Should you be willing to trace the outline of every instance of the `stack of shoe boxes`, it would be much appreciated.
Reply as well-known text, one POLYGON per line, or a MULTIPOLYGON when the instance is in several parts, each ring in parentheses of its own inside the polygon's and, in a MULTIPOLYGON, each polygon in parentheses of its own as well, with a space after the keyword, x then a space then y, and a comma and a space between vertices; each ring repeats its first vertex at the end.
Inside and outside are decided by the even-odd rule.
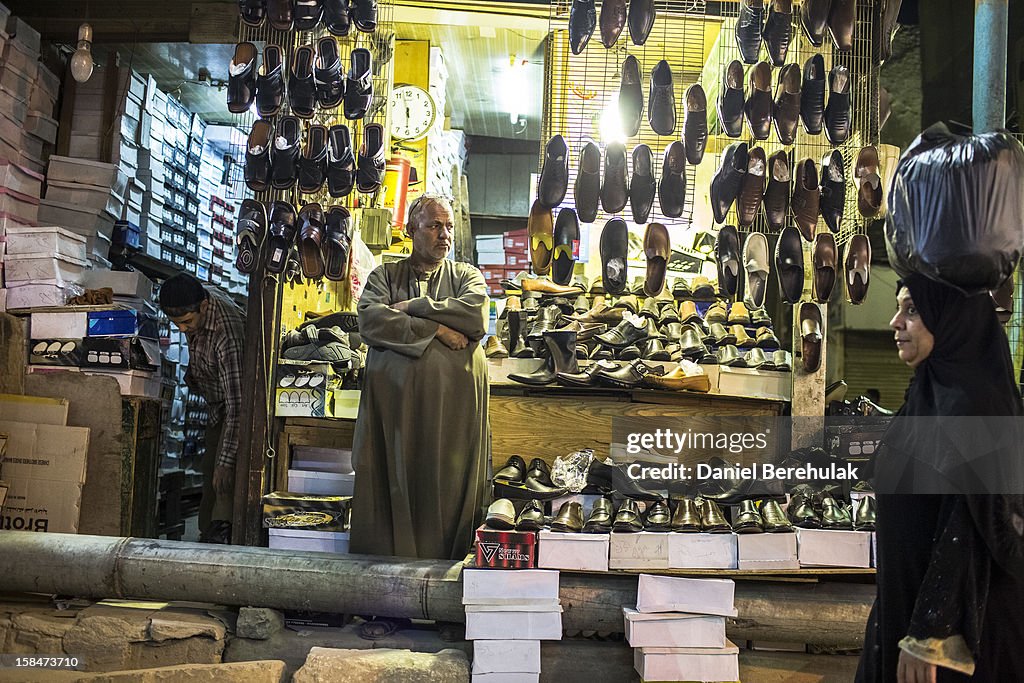
POLYGON ((27 227, 8 224, 6 231, 6 253, 4 257, 4 279, 6 288, 3 297, 6 310, 50 306, 63 306, 70 297, 78 295, 81 291, 79 284, 88 265, 86 240, 82 237, 64 229, 55 227, 27 227))
MULTIPOLYGON (((7 231, 34 225, 38 212, 38 205, 43 176, 8 160, 0 158, 0 288, 4 283, 4 267, 3 262, 6 258, 6 239, 7 231)), ((0 289, 0 303, 4 303, 6 295, 5 290, 0 289)), ((0 311, 5 307, 0 305, 0 311)))
MULTIPOLYGON (((445 130, 446 90, 449 73, 440 48, 434 46, 430 51, 430 82, 429 91, 435 103, 438 116, 433 127, 428 135, 426 193, 435 195, 452 196, 454 174, 461 174, 466 157, 465 136, 462 130, 445 130)), ((453 197, 458 202, 459 196, 453 197)))
POLYGON ((489 292, 492 296, 504 294, 504 290, 500 283, 504 279, 513 279, 518 273, 529 271, 530 265, 527 230, 508 231, 501 235, 477 237, 477 262, 488 284, 489 292))
POLYGON ((559 571, 545 570, 465 569, 463 573, 463 602, 466 613, 466 639, 474 642, 472 677, 473 683, 538 683, 540 676, 540 640, 560 640, 562 634, 561 607, 559 603, 559 571))
POLYGON ((643 681, 739 681, 738 648, 726 638, 725 622, 727 617, 735 617, 737 613, 734 604, 734 582, 726 579, 702 579, 647 575, 639 575, 636 609, 624 608, 626 640, 634 650, 634 666, 643 681))
POLYGON ((144 106, 141 117, 140 130, 139 170, 137 177, 144 188, 140 228, 145 236, 145 249, 148 256, 158 259, 162 257, 162 233, 165 216, 165 182, 166 178, 165 165, 164 142, 168 96, 158 89, 155 79, 150 77, 147 82, 144 106))

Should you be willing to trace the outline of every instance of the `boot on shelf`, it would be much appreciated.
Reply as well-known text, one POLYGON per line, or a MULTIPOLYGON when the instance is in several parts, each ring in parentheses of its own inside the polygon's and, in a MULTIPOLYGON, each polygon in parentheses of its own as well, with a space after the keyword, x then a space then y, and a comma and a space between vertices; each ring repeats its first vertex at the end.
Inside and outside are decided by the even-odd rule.
POLYGON ((543 334, 545 347, 544 352, 545 358, 541 365, 534 372, 510 374, 508 379, 525 384, 539 386, 553 383, 559 373, 575 374, 579 372, 576 354, 577 335, 575 331, 548 331, 543 334))

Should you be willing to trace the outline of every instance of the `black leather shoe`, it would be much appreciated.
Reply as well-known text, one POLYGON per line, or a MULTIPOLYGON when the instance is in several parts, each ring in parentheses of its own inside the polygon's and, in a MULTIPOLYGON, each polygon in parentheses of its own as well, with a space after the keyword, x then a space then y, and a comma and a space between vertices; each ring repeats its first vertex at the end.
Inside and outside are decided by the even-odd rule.
POLYGON ((653 173, 653 154, 649 146, 641 144, 635 147, 632 154, 633 158, 632 171, 629 190, 629 201, 634 223, 641 224, 646 224, 653 205, 656 191, 656 182, 653 173))
POLYGON ((681 216, 685 208, 686 192, 685 159, 686 155, 685 147, 680 141, 674 141, 666 147, 663 163, 663 168, 658 188, 659 203, 663 214, 667 217, 675 218, 681 216))
POLYGON ((304 148, 298 163, 298 186, 301 193, 309 194, 319 192, 326 179, 328 156, 328 131, 324 126, 314 125, 309 127, 304 148))
POLYGON ((596 219, 599 207, 601 183, 601 152, 596 143, 591 140, 587 140, 580 152, 576 178, 574 185, 574 197, 577 215, 580 221, 584 223, 593 223, 596 219))
POLYGON ((349 35, 351 28, 351 21, 349 5, 349 0, 323 0, 323 22, 325 27, 330 34, 337 37, 345 37, 349 35))
POLYGON ((530 480, 548 487, 555 487, 550 475, 550 468, 546 462, 540 458, 532 458, 527 471, 525 480, 528 484, 530 480))
POLYGON ((671 512, 669 507, 664 501, 655 501, 648 506, 645 515, 645 530, 649 531, 658 532, 670 531, 671 525, 671 512))
POLYGON ((876 506, 874 496, 866 496, 861 498, 856 510, 853 526, 856 531, 874 531, 876 527, 876 506))
POLYGON ((772 230, 777 231, 782 229, 785 225, 788 212, 790 196, 789 186, 791 177, 787 155, 784 151, 780 151, 768 158, 767 184, 762 203, 767 223, 772 230))
POLYGON ((373 99, 372 66, 372 56, 368 49, 362 48, 355 48, 350 55, 350 66, 345 87, 344 102, 344 115, 347 120, 356 120, 364 118, 370 107, 373 99))
POLYGON ((856 22, 856 0, 832 0, 829 13, 828 27, 836 49, 842 52, 852 51, 854 27, 856 22))
POLYGON ((684 99, 686 109, 684 121, 683 138, 687 162, 692 165, 697 165, 701 163, 706 147, 708 137, 707 104, 706 94, 700 84, 694 84, 687 89, 684 99))
POLYGON ((617 41, 626 23, 627 15, 627 0, 602 0, 599 21, 600 25, 601 41, 605 48, 611 48, 617 41))
POLYGON ((829 91, 828 102, 824 112, 825 134, 830 143, 835 146, 845 143, 849 138, 851 130, 850 93, 850 72, 845 66, 839 65, 832 68, 829 77, 829 91))
POLYGON ((522 483, 525 479, 527 468, 526 464, 522 457, 518 455, 511 455, 501 469, 494 475, 493 480, 496 481, 500 480, 512 483, 522 483))
POLYGON ((621 143, 612 141, 606 148, 604 177, 601 192, 601 201, 602 209, 607 213, 617 213, 623 210, 627 202, 628 196, 627 163, 625 146, 621 143))
POLYGON ((293 28, 294 16, 292 0, 267 0, 267 15, 271 28, 280 31, 291 31, 293 28))
POLYGON ((291 65, 291 70, 288 83, 287 92, 291 114, 300 118, 307 119, 312 118, 316 107, 316 90, 314 82, 313 69, 314 55, 313 48, 309 46, 302 46, 296 49, 291 65))
POLYGON ((732 529, 723 514, 720 508, 716 502, 712 500, 702 498, 698 500, 698 505, 701 515, 701 531, 709 533, 731 533, 732 529))
POLYGON ((544 333, 558 329, 560 319, 562 314, 559 308, 553 305, 544 305, 537 313, 532 322, 530 329, 523 335, 530 340, 539 340, 543 339, 544 333))
POLYGON ((821 516, 823 528, 832 529, 851 530, 853 527, 853 522, 849 513, 845 507, 839 503, 831 495, 825 495, 821 501, 821 516))
POLYGON ((315 29, 322 19, 323 13, 323 9, 322 0, 295 0, 294 5, 294 28, 298 31, 309 31, 315 29))
POLYGON ((615 327, 602 334, 596 335, 596 339, 607 346, 617 349, 620 349, 644 340, 648 338, 648 333, 646 323, 634 318, 625 319, 615 327))
POLYGON ((597 12, 595 0, 573 0, 569 21, 569 37, 571 50, 574 55, 580 55, 586 47, 596 27, 597 21, 597 12))
POLYGON ((256 61, 258 53, 255 45, 249 42, 238 43, 229 67, 229 75, 227 91, 227 103, 229 111, 236 114, 245 113, 251 108, 256 96, 256 61))
POLYGON ((660 60, 651 72, 650 91, 648 105, 648 121, 652 130, 659 135, 667 136, 673 134, 675 130, 676 113, 673 78, 671 68, 666 60, 660 60))
POLYGON ((755 533, 764 533, 764 521, 760 513, 752 500, 745 500, 740 503, 740 509, 732 525, 734 532, 738 534, 755 533))
POLYGON ((240 17, 243 23, 252 27, 260 27, 265 22, 267 5, 266 0, 238 0, 240 17))
POLYGON ((715 257, 718 270, 718 282, 724 294, 730 298, 734 297, 738 289, 741 269, 740 245, 737 231, 734 226, 727 225, 720 228, 715 248, 715 257))
POLYGON ((758 146, 748 149, 748 161, 746 173, 741 184, 741 189, 735 201, 738 225, 743 228, 749 228, 760 213, 766 183, 767 161, 764 150, 758 146))
POLYGON ((515 526, 515 511, 511 500, 504 498, 500 498, 492 503, 488 508, 485 518, 485 524, 488 528, 500 530, 512 530, 515 526))
POLYGON ((561 532, 581 532, 583 525, 582 507, 580 503, 575 501, 571 501, 563 503, 551 525, 552 531, 561 532))
POLYGON ((263 52, 263 62, 256 76, 256 98, 257 112, 261 118, 272 118, 279 113, 284 97, 284 78, 283 53, 279 46, 268 43, 263 52))
POLYGON ((621 366, 610 360, 597 360, 589 365, 582 372, 576 373, 560 373, 556 375, 558 382, 566 386, 577 387, 588 387, 597 385, 597 374, 602 370, 607 370, 611 371, 619 368, 621 366))
POLYGON ((823 43, 828 22, 830 7, 833 0, 804 0, 801 6, 801 25, 807 38, 813 46, 820 47, 823 43))
POLYGON ((377 24, 377 0, 349 0, 351 18, 358 31, 369 33, 375 31, 377 24))
POLYGON ((363 132, 363 143, 359 153, 356 181, 356 186, 359 192, 366 194, 374 193, 381 187, 385 171, 385 155, 383 126, 377 122, 364 125, 363 132))
POLYGON ((268 242, 266 251, 267 261, 266 268, 268 272, 279 274, 284 271, 290 252, 294 246, 297 229, 297 216, 294 208, 290 203, 282 201, 275 201, 271 209, 268 242))
POLYGON ((760 46, 762 34, 762 27, 764 11, 763 0, 740 0, 739 12, 735 29, 735 38, 742 60, 747 64, 755 64, 758 60, 760 46))
POLYGON ((297 166, 300 155, 301 125, 298 119, 293 116, 286 116, 279 119, 272 158, 272 184, 275 189, 290 189, 295 185, 297 177, 297 166))
POLYGON ((331 127, 329 133, 329 147, 327 169, 327 182, 329 194, 335 198, 341 198, 347 196, 353 190, 356 178, 355 158, 352 146, 349 128, 343 124, 336 124, 331 127))
POLYGON ((779 75, 772 117, 779 140, 785 145, 792 145, 795 141, 799 120, 801 101, 801 72, 799 66, 795 64, 789 64, 782 68, 779 75))
POLYGON ((763 500, 760 507, 761 516, 764 522, 764 530, 769 533, 792 533, 794 530, 792 524, 787 517, 776 500, 763 500))
POLYGON ((825 70, 823 57, 817 53, 806 61, 803 70, 803 80, 801 90, 801 108, 800 112, 804 130, 809 134, 816 135, 821 133, 823 125, 825 102, 825 70))
POLYGON ((787 514, 794 527, 809 529, 814 529, 821 528, 822 524, 822 520, 818 513, 815 511, 812 498, 807 495, 800 494, 796 495, 791 495, 789 503, 787 507, 787 514))
POLYGON ((795 222, 805 240, 809 241, 813 240, 817 225, 817 220, 820 213, 820 189, 817 169, 813 160, 808 158, 801 161, 796 166, 791 206, 795 222))
POLYGON ((637 359, 615 370, 603 370, 598 373, 598 379, 601 383, 615 388, 626 389, 633 389, 640 385, 644 377, 651 372, 651 368, 646 365, 643 360, 637 359))
POLYGON ((655 0, 630 0, 628 8, 628 15, 627 19, 631 41, 636 45, 640 46, 644 45, 653 27, 656 17, 655 0))
POLYGON ((545 148, 545 154, 538 186, 538 200, 543 207, 551 209, 557 207, 563 200, 567 191, 569 150, 565 139, 560 135, 554 135, 548 142, 545 148))
POLYGON ((748 148, 747 143, 733 143, 724 149, 720 167, 711 181, 710 195, 714 218, 717 223, 723 223, 739 192, 745 175, 748 163, 748 148))
POLYGON ((260 192, 268 190, 270 186, 271 170, 271 152, 274 134, 272 125, 264 120, 258 120, 253 123, 247 142, 245 159, 244 174, 246 185, 255 192, 260 192))
POLYGON ((613 218, 606 223, 600 235, 600 252, 602 263, 602 283, 607 294, 617 296, 624 293, 628 279, 627 260, 628 246, 628 229, 624 221, 618 218, 613 218))
POLYGON ((643 531, 643 524, 641 520, 639 508, 637 502, 631 499, 626 499, 621 505, 615 516, 614 522, 612 527, 614 532, 623 533, 634 533, 643 531))
POLYGON ((554 242, 553 257, 551 269, 552 280, 557 284, 568 285, 572 279, 573 269, 576 262, 574 255, 573 245, 578 243, 580 239, 579 224, 576 212, 570 208, 564 208, 559 211, 554 228, 554 242))
POLYGON ((516 520, 516 531, 537 531, 543 528, 545 519, 544 509, 542 504, 537 500, 530 500, 521 510, 516 520))
MULTIPOLYGON (((630 55, 623 61, 618 103, 623 131, 627 137, 635 137, 639 131, 643 109, 643 92, 638 60, 634 56, 630 55)), ((604 5, 610 4, 607 0, 604 5)))
POLYGON ((750 72, 747 97, 744 106, 744 113, 751 135, 758 140, 766 140, 770 134, 773 103, 771 89, 771 68, 767 62, 759 62, 750 72))
POLYGON ((717 105, 717 109, 721 130, 729 137, 739 137, 742 132, 745 96, 744 89, 744 73, 743 66, 738 60, 734 60, 727 66, 723 76, 723 81, 717 105))
POLYGON ((334 109, 342 103, 345 93, 345 77, 341 69, 341 64, 337 41, 331 36, 325 36, 318 41, 316 60, 313 72, 317 103, 321 109, 334 109))
POLYGON ((842 221, 845 204, 846 172, 843 157, 839 150, 834 150, 822 158, 820 186, 821 191, 820 200, 820 213, 829 229, 834 233, 839 233, 842 221))
POLYGON ((779 285, 781 298, 787 303, 794 304, 800 302, 804 281, 804 258, 802 241, 800 233, 794 227, 785 227, 781 233, 776 246, 775 259, 775 264, 779 285))
POLYGON ((695 533, 701 531, 700 515, 699 510, 695 502, 692 498, 686 497, 676 501, 676 507, 672 517, 670 525, 672 531, 684 533, 695 533))
POLYGON ((609 533, 612 528, 612 520, 614 513, 614 509, 611 500, 602 496, 595 503, 586 521, 582 530, 585 533, 609 533))
POLYGON ((769 5, 767 18, 762 33, 766 50, 773 65, 779 67, 784 66, 792 36, 792 0, 768 0, 769 5))
POLYGON ((666 351, 664 343, 661 339, 654 338, 647 341, 641 353, 641 357, 645 360, 655 361, 656 362, 660 361, 667 362, 671 360, 670 354, 666 351))

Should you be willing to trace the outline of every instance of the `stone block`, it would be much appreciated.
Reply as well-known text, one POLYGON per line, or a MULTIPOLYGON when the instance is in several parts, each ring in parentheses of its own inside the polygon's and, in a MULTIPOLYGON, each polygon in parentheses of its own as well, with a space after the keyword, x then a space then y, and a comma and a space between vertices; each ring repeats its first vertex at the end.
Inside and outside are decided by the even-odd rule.
POLYGON ((165 608, 154 614, 150 620, 149 637, 154 641, 159 642, 196 637, 205 637, 222 642, 227 635, 227 630, 222 622, 217 619, 195 611, 179 608, 165 608))
POLYGON ((78 679, 83 683, 176 683, 180 681, 191 683, 281 683, 285 676, 285 663, 280 661, 266 660, 224 664, 187 664, 156 668, 105 673, 84 676, 78 679))
POLYGON ((155 611, 120 608, 103 605, 94 605, 82 611, 75 625, 67 631, 64 637, 65 651, 84 658, 89 664, 90 671, 113 671, 129 669, 132 652, 131 644, 147 640, 150 620, 155 611))
POLYGON ((56 616, 44 613, 26 613, 18 615, 13 618, 13 625, 17 630, 31 632, 58 638, 63 638, 67 631, 75 625, 75 613, 69 613, 65 616, 56 616))
POLYGON ((241 638, 264 640, 268 639, 284 627, 284 618, 281 612, 267 608, 242 607, 239 611, 236 627, 236 635, 241 638))
POLYGON ((304 665, 293 677, 293 683, 317 683, 328 680, 334 683, 465 683, 470 675, 468 659, 463 651, 449 649, 433 654, 390 649, 362 650, 312 648, 304 665))
POLYGON ((186 663, 205 664, 221 663, 225 642, 204 637, 193 637, 184 639, 155 642, 138 642, 129 644, 126 663, 121 669, 133 669, 154 668, 181 665, 186 663))
POLYGON ((9 638, 4 654, 21 654, 58 655, 63 653, 63 644, 61 638, 25 631, 13 631, 13 637, 9 638))

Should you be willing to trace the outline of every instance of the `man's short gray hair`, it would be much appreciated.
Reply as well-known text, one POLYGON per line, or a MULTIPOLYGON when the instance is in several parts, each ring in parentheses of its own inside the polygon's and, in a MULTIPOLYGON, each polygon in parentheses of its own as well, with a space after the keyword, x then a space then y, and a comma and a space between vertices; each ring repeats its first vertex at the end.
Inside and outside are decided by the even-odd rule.
POLYGON ((421 222, 425 209, 432 204, 437 204, 444 208, 453 216, 454 212, 449 199, 440 195, 435 195, 423 194, 416 198, 409 207, 406 225, 407 229, 421 227, 421 222))

